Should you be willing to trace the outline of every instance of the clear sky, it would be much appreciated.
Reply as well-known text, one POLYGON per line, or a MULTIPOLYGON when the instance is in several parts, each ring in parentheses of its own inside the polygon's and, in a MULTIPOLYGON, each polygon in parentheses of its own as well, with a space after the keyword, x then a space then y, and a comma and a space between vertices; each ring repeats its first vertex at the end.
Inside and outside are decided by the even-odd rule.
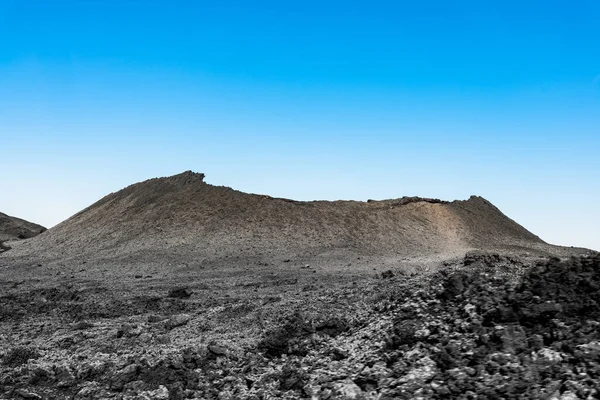
POLYGON ((490 200, 509 216, 548 242, 600 249, 600 4, 597 0, 546 1, 376 1, 138 1, 124 0, 52 1, 0 0, 0 211, 51 227, 112 191, 144 179, 192 170, 206 173, 208 183, 296 199, 379 199, 415 195, 453 200, 477 194, 490 200))

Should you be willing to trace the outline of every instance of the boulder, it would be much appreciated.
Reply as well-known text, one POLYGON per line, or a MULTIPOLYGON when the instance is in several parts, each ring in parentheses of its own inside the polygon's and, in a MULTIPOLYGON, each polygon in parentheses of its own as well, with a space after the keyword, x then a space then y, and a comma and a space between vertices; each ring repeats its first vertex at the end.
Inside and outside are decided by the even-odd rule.
POLYGON ((169 298, 174 298, 185 299, 189 298, 193 294, 192 290, 187 287, 176 287, 178 288, 173 288, 169 290, 168 295, 169 298))
POLYGON ((172 316, 166 321, 165 322, 165 328, 169 330, 185 325, 191 320, 191 316, 188 314, 178 314, 172 316))

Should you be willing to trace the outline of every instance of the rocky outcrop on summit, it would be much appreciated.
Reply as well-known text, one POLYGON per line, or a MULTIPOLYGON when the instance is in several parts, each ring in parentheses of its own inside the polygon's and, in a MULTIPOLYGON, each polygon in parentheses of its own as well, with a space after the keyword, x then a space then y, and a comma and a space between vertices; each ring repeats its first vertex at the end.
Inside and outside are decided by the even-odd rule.
POLYGON ((162 258, 175 260, 222 258, 241 255, 265 257, 272 255, 315 255, 339 252, 404 259, 430 257, 440 259, 463 256, 467 251, 474 249, 524 251, 553 255, 558 248, 548 245, 506 216, 484 198, 472 196, 469 200, 452 202, 414 197, 377 201, 296 201, 240 192, 227 187, 209 185, 204 181, 205 175, 189 171, 172 177, 150 179, 109 195, 52 229, 47 234, 19 246, 10 253, 15 256, 41 256, 50 259, 80 258, 102 260, 134 259, 143 260, 162 258))

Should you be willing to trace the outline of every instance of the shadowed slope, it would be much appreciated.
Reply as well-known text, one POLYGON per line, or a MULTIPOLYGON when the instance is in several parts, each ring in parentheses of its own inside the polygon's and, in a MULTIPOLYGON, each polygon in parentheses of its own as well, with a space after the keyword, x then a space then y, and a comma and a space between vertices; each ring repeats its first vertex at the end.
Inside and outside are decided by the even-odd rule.
POLYGON ((150 179, 109 195, 49 231, 46 235, 24 243, 10 253, 15 256, 41 255, 50 259, 80 258, 93 259, 124 259, 166 256, 184 259, 190 257, 217 258, 232 255, 258 255, 319 254, 335 251, 346 251, 373 256, 414 257, 435 256, 440 258, 459 256, 472 249, 535 249, 551 253, 551 247, 504 215, 489 202, 479 197, 449 203, 434 199, 408 198, 368 202, 348 201, 320 201, 302 202, 240 192, 226 187, 214 186, 204 182, 204 175, 188 172, 170 177, 150 179))
POLYGON ((47 229, 42 226, 14 217, 9 216, 0 212, 0 242, 3 241, 31 238, 45 231, 47 229))

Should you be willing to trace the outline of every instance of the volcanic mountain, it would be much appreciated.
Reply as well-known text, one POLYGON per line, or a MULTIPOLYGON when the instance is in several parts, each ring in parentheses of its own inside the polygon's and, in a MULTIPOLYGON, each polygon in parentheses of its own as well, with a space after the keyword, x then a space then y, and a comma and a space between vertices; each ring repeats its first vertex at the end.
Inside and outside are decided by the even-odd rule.
POLYGON ((12 257, 41 258, 51 261, 84 260, 131 262, 160 259, 180 261, 233 258, 244 256, 284 259, 289 256, 315 256, 348 254, 404 260, 429 257, 437 259, 460 257, 472 250, 500 251, 517 253, 556 254, 561 248, 549 245, 506 216, 488 201, 476 195, 465 201, 446 201, 414 197, 377 201, 314 201, 304 202, 240 192, 227 187, 209 185, 204 180, 204 175, 188 171, 171 177, 151 179, 112 193, 40 236, 21 243, 10 252, 12 257))
POLYGON ((0 242, 14 240, 31 238, 47 230, 44 227, 24 220, 1 213, 0 214, 0 242))

